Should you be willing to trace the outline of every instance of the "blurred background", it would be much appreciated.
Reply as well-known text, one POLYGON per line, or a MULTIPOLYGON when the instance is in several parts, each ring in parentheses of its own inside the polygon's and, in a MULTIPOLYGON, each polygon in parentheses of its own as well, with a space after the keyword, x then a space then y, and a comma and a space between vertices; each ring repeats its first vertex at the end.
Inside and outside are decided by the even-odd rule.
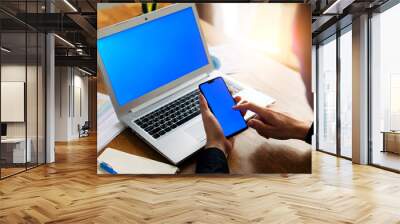
POLYGON ((262 51, 269 56, 298 71, 300 67, 300 62, 294 51, 292 44, 298 41, 305 40, 301 47, 311 52, 311 36, 310 27, 311 14, 309 6, 304 4, 265 4, 261 3, 245 4, 241 3, 231 4, 225 4, 213 3, 211 4, 197 4, 199 12, 199 16, 222 32, 228 37, 262 51), (294 33, 296 27, 302 28, 300 33, 294 33))

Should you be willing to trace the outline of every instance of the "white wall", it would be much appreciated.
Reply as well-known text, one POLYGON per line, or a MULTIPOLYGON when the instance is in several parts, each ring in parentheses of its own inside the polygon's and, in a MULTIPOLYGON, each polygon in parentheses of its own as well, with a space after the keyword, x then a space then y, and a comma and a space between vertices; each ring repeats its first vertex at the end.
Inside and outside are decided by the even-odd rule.
POLYGON ((25 82, 7 82, 1 81, 1 108, 6 108, 3 110, 1 110, 1 122, 24 122, 24 111, 25 104, 24 106, 25 98, 25 82))
POLYGON ((69 101, 68 90, 70 82, 69 69, 66 67, 56 67, 55 70, 55 141, 67 141, 69 137, 68 132, 69 125, 68 124, 69 111, 69 106, 68 99, 69 101))
POLYGON ((72 116, 71 123, 71 135, 73 139, 78 138, 79 136, 78 129, 78 125, 83 125, 85 121, 88 121, 88 81, 87 77, 82 77, 80 72, 79 75, 75 75, 77 70, 74 70, 75 73, 74 77, 73 88, 71 88, 75 91, 72 93, 75 95, 70 97, 75 101, 70 103, 74 106, 71 111, 72 111, 71 118, 72 116))
POLYGON ((55 141, 70 141, 79 138, 78 128, 78 124, 83 125, 88 119, 88 78, 84 76, 79 70, 69 67, 56 67, 56 76, 55 107, 55 141), (79 106, 81 106, 81 114, 79 106))
MULTIPOLYGON (((26 73, 26 69, 25 65, 11 64, 7 65, 2 65, 1 68, 1 81, 13 81, 24 82, 26 83, 25 77, 26 73)), ((10 137, 25 137, 25 122, 7 122, 7 136, 10 137)), ((36 68, 32 66, 28 66, 27 69, 28 73, 26 74, 36 74, 36 68)), ((28 98, 31 97, 35 97, 36 99, 36 88, 33 93, 29 92, 27 94, 28 98)), ((34 120, 33 118, 29 117, 31 114, 28 113, 28 117, 28 121, 34 120)), ((31 102, 34 100, 30 99, 27 99, 27 102, 31 102)), ((6 110, 6 108, 1 108, 1 110, 6 110)), ((36 82, 32 83, 29 83, 36 85, 36 82)), ((28 127, 32 126, 33 125, 28 125, 28 127)))
POLYGON ((75 80, 74 84, 75 86, 80 88, 81 89, 82 111, 82 116, 79 116, 80 120, 80 122, 83 122, 88 120, 88 78, 80 75, 75 75, 75 80))

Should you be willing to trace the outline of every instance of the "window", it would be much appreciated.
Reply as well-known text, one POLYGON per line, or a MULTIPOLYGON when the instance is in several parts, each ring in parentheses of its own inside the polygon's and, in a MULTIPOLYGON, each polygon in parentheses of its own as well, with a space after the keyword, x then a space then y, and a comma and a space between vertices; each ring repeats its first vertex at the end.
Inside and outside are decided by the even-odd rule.
POLYGON ((400 3, 381 13, 374 14, 371 20, 371 76, 370 119, 371 123, 370 128, 370 135, 372 143, 372 147, 370 153, 370 159, 373 164, 397 170, 400 170, 400 75, 400 67, 399 58, 400 46, 399 42, 400 38, 400 31, 397 27, 400 20, 400 3))
POLYGON ((390 74, 390 118, 389 116, 390 122, 390 130, 397 131, 395 130, 400 130, 400 79, 400 73, 393 73, 395 74, 390 74))
POLYGON ((25 100, 26 86, 27 81, 26 76, 27 72, 26 59, 27 54, 26 47, 26 32, 7 32, 2 31, 0 40, 2 49, 8 49, 1 51, 1 58, 0 65, 1 73, 0 77, 1 103, 0 107, 1 115, 1 124, 6 127, 0 144, 0 160, 1 178, 26 170, 26 163, 31 161, 31 139, 27 137, 27 120, 25 116, 26 110, 25 100), (10 101, 8 96, 14 96, 10 101), (14 109, 10 110, 11 106, 14 109))
POLYGON ((340 154, 345 157, 352 158, 352 35, 351 26, 350 26, 344 30, 340 37, 340 154))
POLYGON ((318 120, 318 149, 324 151, 332 153, 336 153, 336 116, 336 43, 336 37, 334 36, 328 39, 325 43, 320 44, 318 50, 318 98, 317 106, 318 120))
MULTIPOLYGON (((2 140, 0 146, 0 178, 4 178, 11 175, 18 173, 45 163, 45 60, 46 56, 45 51, 45 34, 29 26, 0 11, 0 16, 9 22, 0 24, 0 45, 1 49, 0 56, 0 89, 2 102, 0 106, 1 117, 2 133, 2 140), (14 98, 10 98, 11 94, 14 98)), ((40 12, 43 1, 36 1, 32 2, 18 2, 18 13, 22 16, 26 13, 35 13, 40 12)), ((0 7, 10 4, 15 6, 15 2, 1 2, 0 7)))
POLYGON ((317 123, 318 127, 317 132, 317 149, 343 157, 351 159, 352 155, 352 28, 351 24, 338 32, 334 35, 323 41, 319 45, 317 52, 317 112, 318 118, 317 123))

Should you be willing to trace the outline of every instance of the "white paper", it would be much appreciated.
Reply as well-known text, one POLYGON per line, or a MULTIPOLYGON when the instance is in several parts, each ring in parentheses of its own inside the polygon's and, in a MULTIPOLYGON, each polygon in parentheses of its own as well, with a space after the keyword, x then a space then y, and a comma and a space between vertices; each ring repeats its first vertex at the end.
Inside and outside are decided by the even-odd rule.
POLYGON ((98 123, 97 132, 97 150, 98 152, 105 147, 109 143, 119 134, 125 129, 125 125, 121 122, 119 120, 116 114, 112 105, 110 97, 106 95, 101 93, 97 93, 97 112, 98 118, 97 125, 98 123))
POLYGON ((104 152, 98 157, 98 174, 106 174, 106 172, 99 168, 99 163, 104 162, 110 166, 119 174, 174 174, 178 171, 177 167, 164 163, 138 156, 127 153, 111 148, 106 148, 104 152))

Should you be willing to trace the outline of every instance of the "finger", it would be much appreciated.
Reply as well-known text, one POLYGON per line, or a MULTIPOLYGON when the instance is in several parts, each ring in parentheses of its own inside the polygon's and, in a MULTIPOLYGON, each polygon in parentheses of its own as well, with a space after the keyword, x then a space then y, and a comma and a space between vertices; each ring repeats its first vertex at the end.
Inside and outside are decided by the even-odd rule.
POLYGON ((254 119, 250 119, 247 124, 248 124, 248 126, 254 129, 260 129, 264 128, 265 124, 261 121, 257 119, 256 119, 252 118, 254 119))
POLYGON ((257 114, 261 116, 262 117, 268 117, 269 114, 266 112, 265 108, 259 106, 255 104, 250 102, 246 102, 246 103, 239 104, 233 107, 234 109, 241 110, 248 110, 252 111, 257 114))
POLYGON ((268 108, 265 108, 264 112, 266 116, 260 116, 259 118, 266 123, 273 125, 273 126, 278 124, 276 123, 280 121, 279 120, 278 118, 283 114, 279 112, 272 108, 266 107, 268 108))
POLYGON ((235 96, 234 99, 235 103, 237 104, 243 99, 239 96, 235 96))
MULTIPOLYGON (((247 112, 247 110, 244 109, 240 110, 240 111, 242 115, 242 116, 246 116, 245 115, 247 112)), ((249 102, 245 100, 240 104, 247 103, 249 102)))
POLYGON ((254 118, 250 120, 249 119, 248 126, 254 129, 261 135, 267 138, 269 138, 271 135, 271 129, 272 127, 267 124, 266 124, 259 120, 254 118))
POLYGON ((206 100, 202 94, 199 94, 199 102, 201 114, 203 122, 203 123, 206 128, 211 125, 215 125, 219 123, 218 122, 214 116, 209 109, 208 105, 206 100))
POLYGON ((200 109, 202 113, 208 111, 209 111, 208 105, 206 100, 202 94, 200 92, 199 94, 199 101, 200 109))
POLYGON ((209 123, 210 123, 210 112, 206 101, 203 95, 200 92, 199 97, 199 102, 200 110, 203 122, 205 128, 207 128, 209 123))
MULTIPOLYGON (((234 99, 236 103, 236 105, 239 104, 246 103, 249 101, 244 100, 243 102, 242 99, 240 96, 236 96, 235 98, 234 96, 234 99)), ((247 111, 248 110, 240 110, 242 116, 246 116, 245 115, 247 111)))

